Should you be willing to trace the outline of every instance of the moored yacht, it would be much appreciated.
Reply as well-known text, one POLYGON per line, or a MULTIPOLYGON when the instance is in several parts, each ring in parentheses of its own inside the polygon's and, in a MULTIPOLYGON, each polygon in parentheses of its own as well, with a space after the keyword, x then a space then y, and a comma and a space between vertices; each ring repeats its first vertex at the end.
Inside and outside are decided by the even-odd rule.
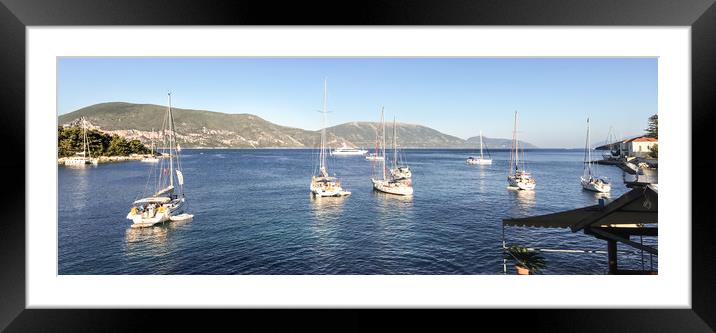
POLYGON ((329 153, 333 156, 360 156, 364 155, 369 151, 360 149, 348 147, 344 145, 343 147, 337 148, 329 153))
POLYGON ((370 153, 365 156, 366 161, 367 160, 374 161, 380 161, 384 159, 383 157, 376 153, 370 153))
POLYGON ((407 165, 403 166, 398 166, 397 155, 397 139, 395 133, 393 137, 393 146, 394 152, 393 167, 390 171, 390 175, 388 175, 385 158, 385 125, 383 113, 381 109, 381 123, 382 129, 381 133, 382 137, 381 144, 382 159, 381 168, 382 178, 378 178, 375 176, 371 179, 375 190, 386 193, 395 195, 408 196, 413 194, 412 180, 410 179, 412 175, 407 165))
POLYGON ((334 176, 330 176, 327 168, 326 157, 326 127, 327 123, 326 119, 327 109, 327 82, 324 81, 323 117, 324 126, 321 132, 321 138, 319 156, 319 165, 318 172, 311 177, 310 190, 314 197, 337 197, 350 195, 352 192, 346 191, 342 188, 341 183, 338 178, 334 176))
POLYGON ((403 159, 401 164, 401 158, 400 160, 397 147, 398 143, 397 138, 398 136, 397 125, 394 118, 393 127, 393 167, 390 169, 390 173, 393 179, 397 180, 408 179, 412 178, 412 173, 408 165, 403 159))
POLYGON ((155 185, 154 189, 149 196, 135 200, 126 218, 133 221, 132 228, 145 227, 150 227, 156 224, 168 221, 192 219, 193 215, 184 213, 183 209, 186 201, 183 189, 184 182, 179 153, 176 148, 176 136, 171 106, 171 93, 168 93, 168 107, 164 122, 166 127, 162 131, 164 139, 164 145, 169 151, 169 158, 161 160, 156 167, 152 167, 150 171, 150 178, 153 174, 156 178, 155 181, 146 183, 155 185))
POLYGON ((584 161, 583 174, 581 178, 581 183, 582 187, 586 190, 597 192, 605 193, 610 191, 611 187, 609 183, 606 179, 595 176, 592 169, 592 156, 591 154, 592 150, 589 143, 590 139, 589 118, 587 118, 587 137, 585 147, 585 156, 584 161))
MULTIPOLYGON (((483 144, 482 131, 480 131, 480 156, 469 156, 466 161, 467 164, 480 165, 488 165, 492 164, 492 159, 488 157, 487 158, 484 156, 483 151, 483 144)), ((488 156, 489 156, 489 150, 488 152, 488 156)))
POLYGON ((87 134, 87 127, 85 118, 81 117, 80 121, 81 121, 82 132, 83 142, 83 152, 78 152, 73 156, 66 158, 63 165, 70 166, 77 166, 98 165, 98 158, 91 158, 91 152, 89 148, 89 142, 87 134))
POLYGON ((158 163, 159 159, 156 155, 155 151, 154 138, 154 129, 152 129, 151 149, 151 151, 150 156, 146 157, 141 160, 141 162, 150 163, 158 163))
MULTIPOLYGON (((517 122, 518 116, 515 110, 513 137, 513 147, 511 151, 510 168, 507 179, 508 179, 508 188, 523 190, 532 190, 536 187, 536 183, 531 174, 525 170, 524 161, 524 156, 522 159, 522 165, 520 165, 520 154, 517 130, 517 122)), ((523 155, 524 151, 522 151, 523 155)))

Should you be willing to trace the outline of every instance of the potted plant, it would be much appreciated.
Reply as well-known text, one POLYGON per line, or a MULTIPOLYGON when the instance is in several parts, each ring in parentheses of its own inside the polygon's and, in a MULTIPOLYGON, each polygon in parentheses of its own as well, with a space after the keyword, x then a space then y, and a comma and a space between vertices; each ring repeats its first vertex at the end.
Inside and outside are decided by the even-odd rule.
POLYGON ((546 266, 546 260, 537 252, 522 246, 513 245, 506 249, 506 254, 507 258, 515 261, 515 266, 518 275, 527 275, 538 272, 546 266))

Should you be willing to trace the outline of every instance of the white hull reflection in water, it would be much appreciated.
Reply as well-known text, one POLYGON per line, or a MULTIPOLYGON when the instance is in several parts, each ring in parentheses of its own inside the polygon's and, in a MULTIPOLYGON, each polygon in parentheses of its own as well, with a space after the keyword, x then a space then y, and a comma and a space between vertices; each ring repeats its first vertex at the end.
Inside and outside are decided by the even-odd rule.
POLYGON ((514 208, 512 212, 521 216, 527 216, 532 215, 533 211, 537 204, 536 199, 537 196, 535 191, 529 191, 521 190, 513 188, 511 191, 508 191, 509 195, 513 198, 515 203, 514 208))
MULTIPOLYGON (((180 250, 181 246, 175 242, 177 234, 184 232, 188 229, 187 225, 192 221, 188 220, 162 224, 144 228, 126 228, 124 236, 124 250, 122 254, 125 260, 132 262, 147 262, 151 261, 154 263, 144 268, 148 270, 143 274, 172 274, 174 263, 163 262, 156 259, 162 257, 175 255, 176 251, 180 250)), ((120 271, 111 274, 124 274, 120 271)))
MULTIPOLYGON (((125 218, 127 204, 146 183, 148 164, 136 162, 106 164, 94 169, 80 170, 58 166, 58 274, 114 275, 118 274, 233 275, 415 274, 422 275, 502 274, 501 223, 503 218, 551 213, 598 204, 599 194, 583 190, 576 182, 583 170, 583 150, 531 150, 527 164, 540 181, 538 191, 505 191, 509 151, 491 151, 494 167, 482 168, 466 167, 465 157, 474 153, 474 148, 460 150, 409 150, 410 163, 421 190, 411 197, 392 195, 373 190, 371 163, 342 160, 333 169, 350 188, 352 195, 344 198, 313 198, 306 187, 317 158, 313 149, 219 150, 214 151, 182 149, 182 166, 186 173, 187 212, 195 215, 193 221, 166 223, 156 227, 133 229, 125 218), (213 158, 214 153, 221 153, 226 158, 213 158)), ((540 248, 605 249, 605 242, 563 229, 527 228, 505 228, 506 237, 511 243, 540 248)), ((545 253, 548 265, 543 274, 604 274, 607 270, 607 259, 601 254, 545 253)), ((628 191, 622 181, 623 171, 617 167, 599 166, 600 175, 612 180, 610 202, 628 191)), ((620 254, 620 268, 641 268, 641 254, 620 254)), ((626 174, 626 180, 633 180, 634 176, 626 174)))
MULTIPOLYGON (((399 196, 378 191, 373 191, 371 196, 376 216, 375 223, 379 230, 377 231, 380 235, 377 241, 393 243, 388 237, 398 237, 398 239, 405 237, 415 237, 415 230, 422 228, 418 225, 421 221, 416 220, 416 215, 415 198, 412 196, 399 196), (400 230, 403 230, 402 235, 400 230)), ((398 248, 404 248, 402 244, 398 248)), ((397 252, 392 255, 400 255, 397 252)))
POLYGON ((339 219, 343 210, 343 207, 345 203, 347 198, 345 196, 329 197, 322 197, 318 196, 310 195, 310 200, 311 210, 318 222, 319 221, 332 220, 339 219))
POLYGON ((372 194, 381 210, 387 208, 391 208, 406 211, 412 207, 414 202, 414 196, 399 196, 386 193, 378 191, 373 191, 372 194))

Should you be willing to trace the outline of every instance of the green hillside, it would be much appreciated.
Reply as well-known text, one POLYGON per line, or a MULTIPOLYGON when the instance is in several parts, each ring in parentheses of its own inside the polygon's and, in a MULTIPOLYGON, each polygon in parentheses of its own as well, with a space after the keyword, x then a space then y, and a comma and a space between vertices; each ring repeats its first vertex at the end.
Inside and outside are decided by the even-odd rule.
MULTIPOLYGON (((512 146, 512 139, 490 138, 483 136, 483 141, 484 145, 486 145, 488 149, 510 149, 512 146)), ((470 147, 474 147, 479 148, 480 142, 479 136, 467 138, 467 142, 470 147)), ((536 146, 530 143, 519 140, 519 146, 522 148, 537 148, 536 146)))
MULTIPOLYGON (((242 148, 312 148, 318 145, 321 131, 311 131, 278 125, 251 114, 231 114, 202 110, 172 108, 178 141, 182 147, 190 148, 215 147, 242 148)), ((59 125, 73 124, 83 116, 91 124, 91 128, 113 135, 118 135, 129 140, 138 140, 144 143, 149 143, 153 135, 161 129, 166 113, 167 107, 153 104, 136 104, 120 102, 112 102, 93 105, 59 116, 59 125)), ((398 139, 400 147, 421 148, 470 148, 476 146, 472 139, 464 140, 421 125, 398 123, 398 139)), ((336 147, 343 145, 355 147, 374 147, 375 141, 377 122, 351 122, 327 128, 329 146, 336 147)), ((386 127, 386 139, 389 143, 392 138, 392 122, 387 122, 386 127)), ((485 139, 488 146, 493 147, 490 140, 510 140, 502 139, 485 139)), ((535 147, 527 143, 523 143, 524 147, 535 147)))
MULTIPOLYGON (((172 108, 173 115, 179 142, 186 147, 313 147, 320 137, 317 132, 276 125, 252 114, 230 114, 201 110, 172 108)), ((98 104, 83 108, 59 117, 59 124, 69 123, 83 116, 93 125, 104 131, 117 132, 122 135, 138 139, 145 142, 149 139, 152 130, 157 131, 161 129, 167 108, 163 106, 148 104, 136 104, 117 102, 98 104)))
MULTIPOLYGON (((397 123, 397 133, 399 146, 403 147, 424 148, 450 148, 467 147, 465 140, 445 134, 430 128, 424 126, 401 123, 397 123)), ((376 130, 381 124, 377 122, 352 122, 330 127, 326 130, 360 147, 371 147, 375 146, 376 138, 376 130)), ((393 135, 393 123, 386 123, 386 141, 389 146, 391 144, 393 135)))

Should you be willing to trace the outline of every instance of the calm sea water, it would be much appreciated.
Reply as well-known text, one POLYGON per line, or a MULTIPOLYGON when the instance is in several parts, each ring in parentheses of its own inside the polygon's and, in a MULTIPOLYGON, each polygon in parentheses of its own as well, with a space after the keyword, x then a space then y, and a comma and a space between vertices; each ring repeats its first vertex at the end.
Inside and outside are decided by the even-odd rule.
MULTIPOLYGON (((574 150, 536 150, 527 153, 527 166, 539 184, 533 193, 506 189, 509 152, 492 152, 493 166, 469 166, 464 161, 473 150, 407 150, 404 154, 413 171, 415 195, 410 199, 374 193, 370 180, 372 165, 361 157, 330 158, 331 165, 352 195, 345 198, 312 199, 309 194, 309 180, 316 164, 316 152, 308 150, 184 150, 182 154, 189 212, 195 215, 193 221, 172 223, 145 229, 132 229, 126 216, 131 203, 143 191, 151 165, 139 162, 106 164, 84 169, 59 167, 59 274, 502 274, 502 219, 549 213, 596 204, 598 195, 582 190, 579 181, 582 170, 583 152, 574 150)), ((507 243, 540 248, 592 250, 606 250, 606 242, 564 229, 521 228, 505 227, 504 233, 507 243)), ((548 265, 543 274, 604 274, 607 270, 606 254, 544 253, 548 265)), ((620 245, 620 268, 656 267, 657 259, 620 245)), ((598 166, 596 171, 612 180, 612 200, 628 190, 622 181, 634 179, 614 166, 598 166)))

